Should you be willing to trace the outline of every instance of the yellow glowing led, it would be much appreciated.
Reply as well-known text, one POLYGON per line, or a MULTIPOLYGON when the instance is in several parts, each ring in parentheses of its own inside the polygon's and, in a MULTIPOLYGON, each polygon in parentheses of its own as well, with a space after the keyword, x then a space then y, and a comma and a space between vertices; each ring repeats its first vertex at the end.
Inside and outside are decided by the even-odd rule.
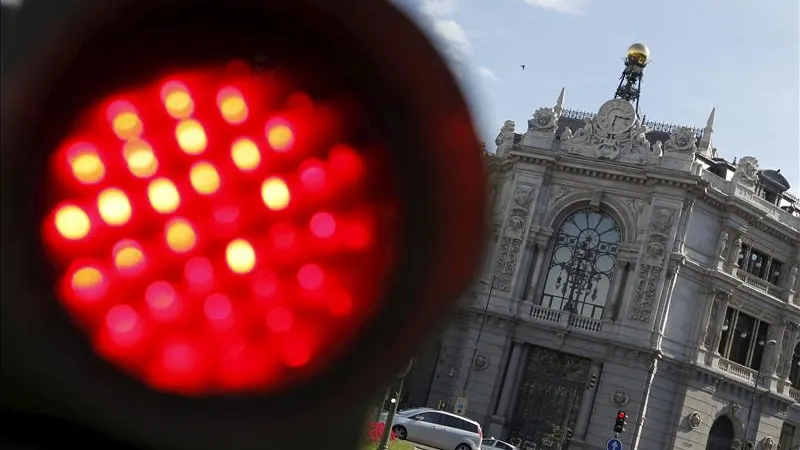
POLYGON ((105 174, 105 167, 102 161, 94 150, 81 150, 74 156, 70 158, 70 164, 73 175, 81 182, 87 184, 94 184, 102 180, 105 174))
POLYGON ((99 194, 97 200, 97 205, 100 216, 108 225, 117 226, 123 225, 129 221, 132 213, 131 205, 125 193, 119 189, 113 188, 108 188, 99 194))
POLYGON ((184 119, 190 117, 194 110, 194 103, 192 98, 188 92, 180 86, 176 86, 167 93, 164 98, 164 105, 167 111, 173 118, 180 119, 184 119))
POLYGON ((118 114, 113 118, 112 125, 115 134, 121 139, 125 140, 139 137, 142 131, 142 123, 139 117, 135 112, 126 111, 118 114))
POLYGON ((114 256, 114 264, 119 269, 126 269, 134 267, 141 263, 144 259, 144 255, 141 249, 134 244, 126 244, 117 251, 114 256))
POLYGON ((175 219, 167 224, 166 229, 166 241, 169 248, 178 253, 184 253, 194 248, 196 241, 196 235, 194 229, 189 222, 183 219, 175 219))
POLYGON ((210 163, 203 161, 194 164, 191 169, 190 174, 190 181, 192 186, 198 193, 207 195, 212 194, 218 190, 220 185, 220 177, 214 166, 210 163))
POLYGON ((155 174, 159 165, 151 146, 147 142, 140 140, 133 140, 126 143, 123 148, 123 153, 130 172, 135 176, 139 178, 147 178, 155 174))
POLYGON ((253 170, 259 166, 261 160, 261 156, 257 145, 252 140, 245 138, 241 138, 234 142, 231 149, 231 156, 233 161, 238 168, 244 171, 248 171, 253 170))
POLYGON ((281 152, 289 150, 292 146, 294 142, 294 133, 289 126, 282 124, 278 124, 269 127, 267 131, 267 139, 271 147, 277 151, 281 152))
POLYGON ((79 207, 72 205, 67 205, 59 209, 55 215, 55 225, 58 232, 65 238, 71 240, 76 240, 84 238, 90 231, 91 224, 88 215, 79 207))
POLYGON ((233 272, 239 274, 244 274, 249 272, 254 268, 256 261, 255 253, 251 245, 246 241, 242 239, 236 239, 228 244, 226 251, 226 260, 228 265, 233 272))
POLYGON ((218 96, 218 106, 223 117, 226 121, 232 124, 237 124, 246 120, 249 112, 247 105, 241 93, 236 88, 226 88, 221 90, 218 96))
POLYGON ((261 194, 263 202, 270 210, 277 211, 285 209, 289 204, 291 197, 289 190, 285 182, 279 178, 271 177, 264 181, 261 188, 261 194))
POLYGON ((75 290, 82 290, 99 286, 103 281, 103 275, 99 270, 93 267, 84 267, 75 271, 72 276, 71 281, 72 288, 75 290))
POLYGON ((148 198, 151 204, 156 211, 162 213, 170 213, 176 210, 180 204, 180 196, 174 184, 169 179, 163 178, 159 178, 152 181, 148 186, 148 198))
POLYGON ((186 153, 190 155, 197 155, 202 153, 206 150, 207 144, 207 138, 204 129, 200 123, 195 120, 188 119, 182 121, 177 125, 175 135, 181 149, 186 153))

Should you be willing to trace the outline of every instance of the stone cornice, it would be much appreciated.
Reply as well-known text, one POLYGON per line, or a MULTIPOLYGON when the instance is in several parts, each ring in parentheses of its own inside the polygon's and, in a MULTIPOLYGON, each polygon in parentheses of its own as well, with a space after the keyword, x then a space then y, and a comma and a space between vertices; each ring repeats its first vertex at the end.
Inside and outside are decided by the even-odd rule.
POLYGON ((699 200, 723 211, 734 211, 754 227, 782 241, 796 245, 800 240, 800 230, 796 230, 781 222, 765 215, 757 206, 738 196, 730 195, 712 188, 709 182, 696 175, 688 173, 680 173, 656 167, 647 167, 554 152, 549 150, 515 146, 505 161, 511 164, 529 164, 542 165, 549 169, 577 175, 581 175, 603 180, 615 181, 644 186, 664 186, 682 189, 699 200))

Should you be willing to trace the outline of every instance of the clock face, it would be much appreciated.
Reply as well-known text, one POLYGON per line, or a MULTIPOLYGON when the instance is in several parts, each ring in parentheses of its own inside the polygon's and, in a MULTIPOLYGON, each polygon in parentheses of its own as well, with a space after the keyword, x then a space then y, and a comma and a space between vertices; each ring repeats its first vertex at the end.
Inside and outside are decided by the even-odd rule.
POLYGON ((614 99, 603 104, 598 112, 598 124, 605 132, 615 134, 629 130, 633 125, 636 119, 636 115, 634 107, 627 101, 620 99, 614 99))

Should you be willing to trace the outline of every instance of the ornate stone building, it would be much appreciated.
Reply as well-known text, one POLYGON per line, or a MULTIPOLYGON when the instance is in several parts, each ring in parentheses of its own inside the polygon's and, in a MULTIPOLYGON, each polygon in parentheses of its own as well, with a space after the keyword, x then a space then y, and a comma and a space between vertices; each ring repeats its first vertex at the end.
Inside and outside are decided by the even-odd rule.
POLYGON ((467 416, 483 422, 485 434, 515 442, 523 449, 603 449, 611 436, 617 410, 625 410, 630 420, 620 437, 625 449, 653 450, 670 449, 788 449, 800 442, 800 397, 800 281, 800 202, 787 193, 789 184, 778 170, 760 170, 756 157, 744 156, 729 163, 713 145, 714 111, 703 128, 688 128, 647 122, 638 115, 639 82, 646 63, 646 47, 631 46, 618 93, 594 114, 566 110, 563 90, 554 107, 538 109, 520 133, 511 120, 501 128, 495 154, 487 154, 494 205, 485 267, 452 323, 420 358, 409 380, 408 404, 453 407, 458 397, 467 398, 467 416))

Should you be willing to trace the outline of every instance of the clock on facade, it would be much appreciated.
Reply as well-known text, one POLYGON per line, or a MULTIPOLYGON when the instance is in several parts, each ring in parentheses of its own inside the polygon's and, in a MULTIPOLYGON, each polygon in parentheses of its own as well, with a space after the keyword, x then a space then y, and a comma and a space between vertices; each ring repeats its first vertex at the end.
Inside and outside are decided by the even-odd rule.
POLYGON ((597 126, 604 132, 611 134, 618 134, 629 130, 632 128, 637 117, 636 112, 632 104, 626 100, 618 99, 614 99, 608 101, 602 105, 597 114, 597 126))

